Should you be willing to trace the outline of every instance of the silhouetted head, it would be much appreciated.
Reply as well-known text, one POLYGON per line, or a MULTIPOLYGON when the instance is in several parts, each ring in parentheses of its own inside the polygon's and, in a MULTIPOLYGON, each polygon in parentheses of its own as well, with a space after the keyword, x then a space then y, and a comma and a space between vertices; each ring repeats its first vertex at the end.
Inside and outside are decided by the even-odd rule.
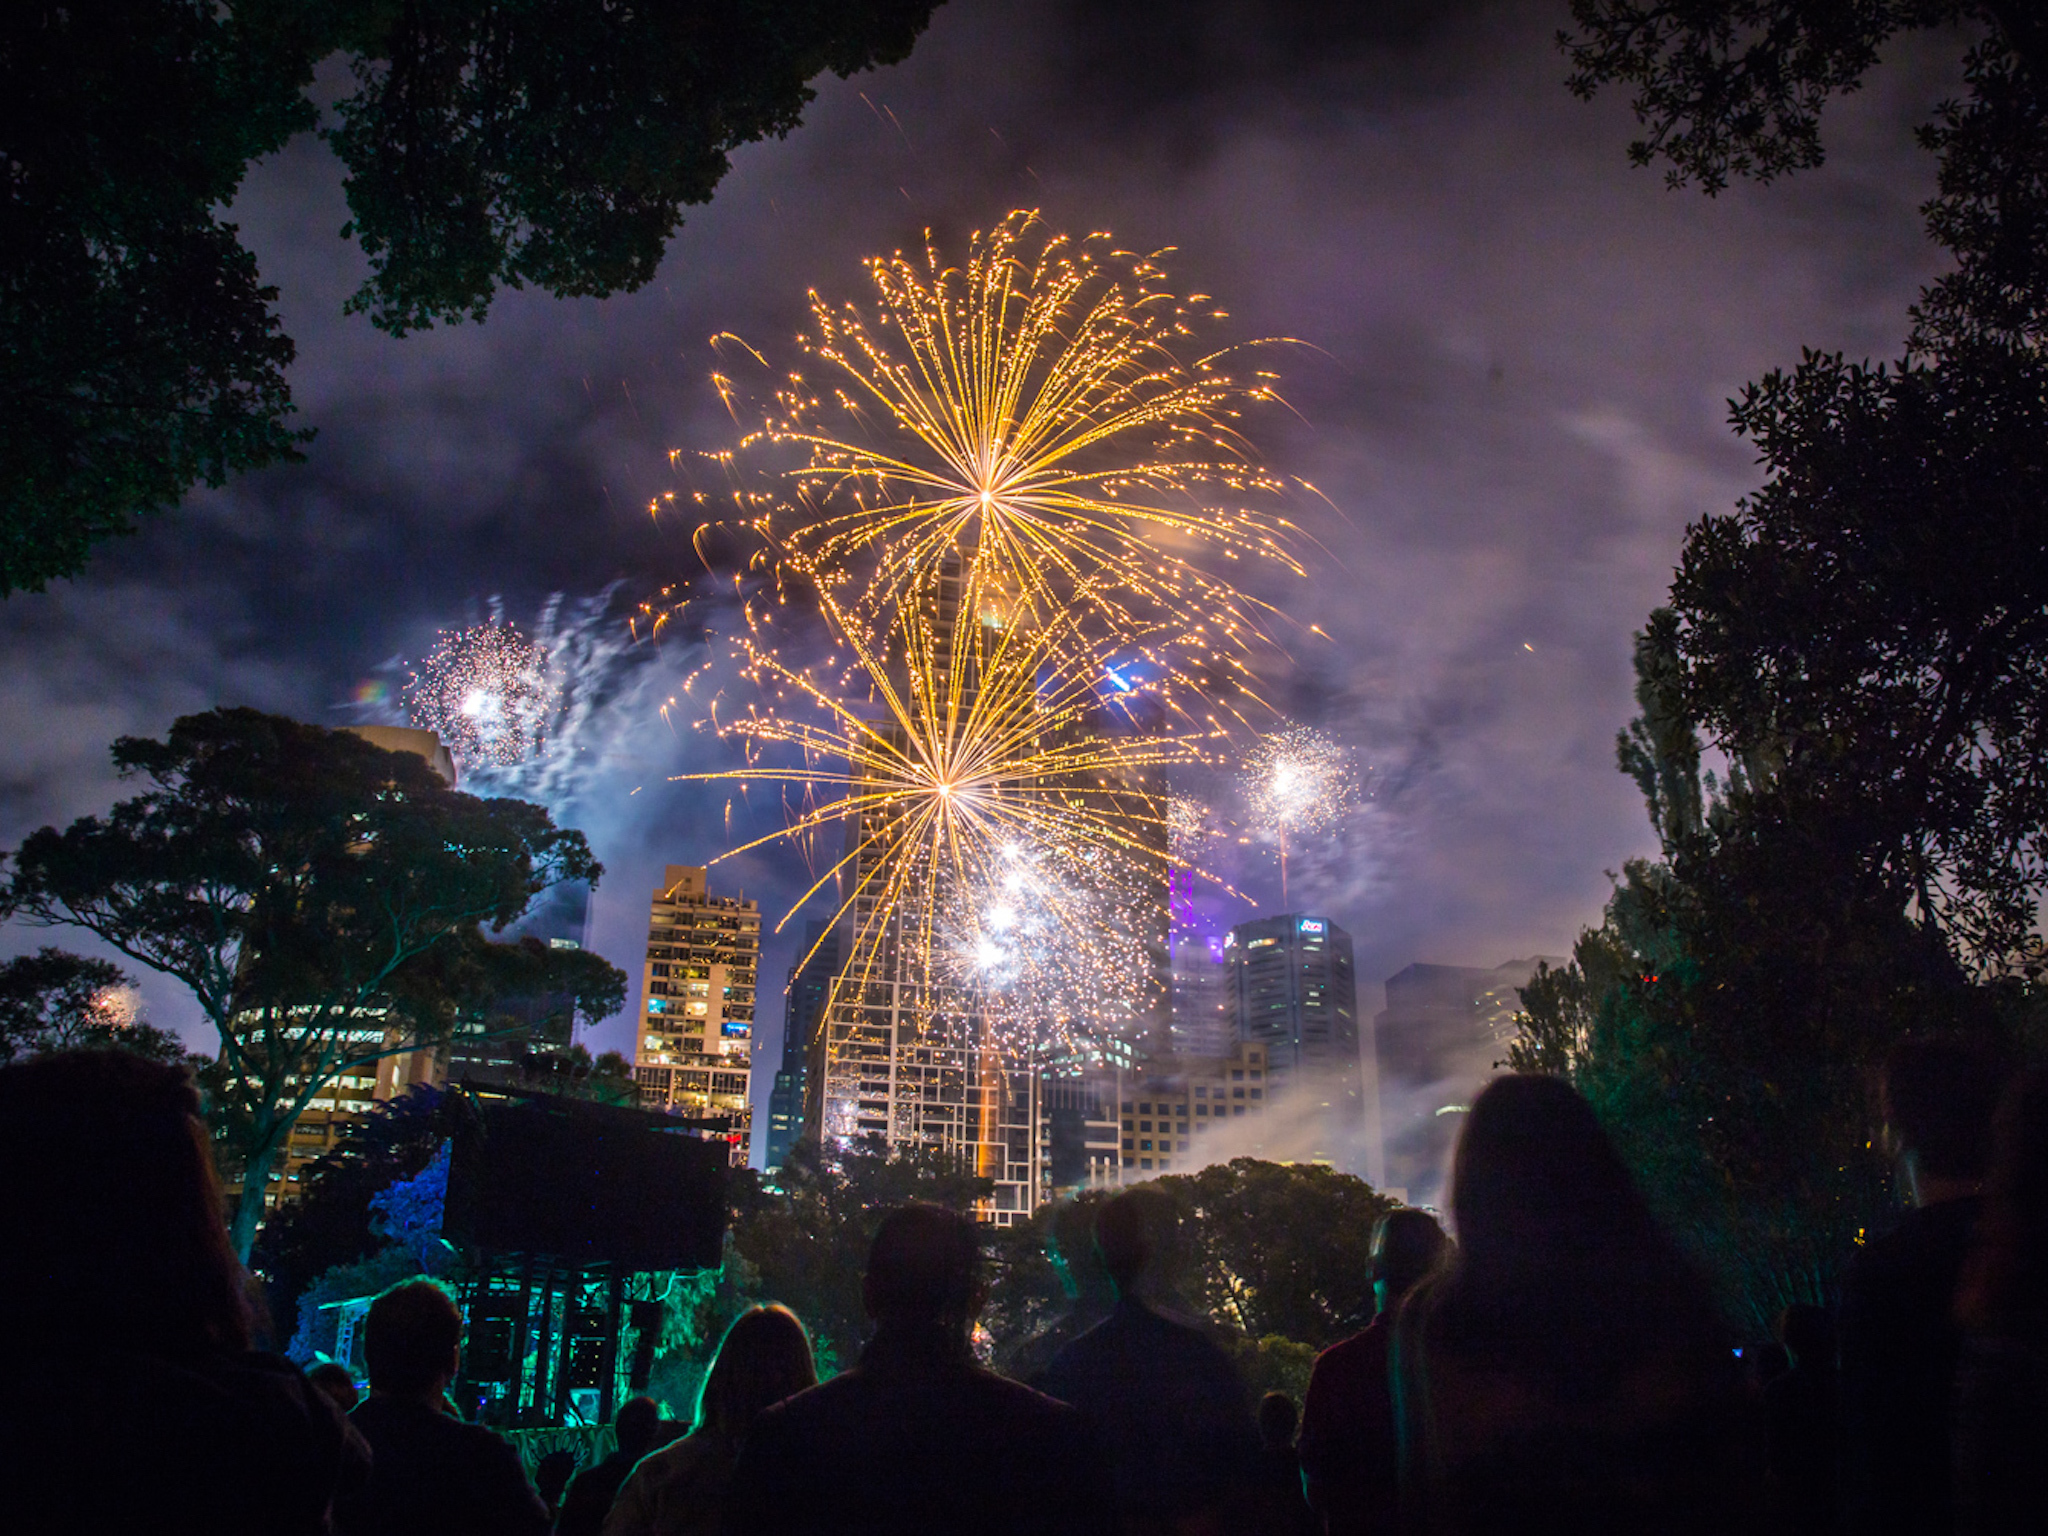
POLYGON ((1513 1075, 1496 1079, 1480 1093, 1466 1119, 1454 1158, 1451 1201, 1462 1263, 1466 1268, 1576 1262, 1613 1248, 1651 1240, 1654 1226, 1637 1188, 1586 1101, 1564 1081, 1549 1076, 1513 1075))
POLYGON ((1976 1245, 1965 1266, 1956 1312, 1966 1327, 2029 1338, 2038 1346, 2048 1329, 2048 1068, 2034 1068, 2011 1084, 1996 1115, 1994 1139, 1976 1245))
POLYGON ((414 1398, 439 1396, 458 1369, 463 1326, 456 1300, 444 1285, 429 1279, 413 1279, 392 1286, 372 1301, 365 1322, 364 1354, 373 1391, 390 1396, 414 1398))
POLYGON ((1120 1296, 1132 1294, 1154 1252, 1150 1199, 1140 1190, 1126 1190, 1105 1201, 1095 1215, 1095 1245, 1102 1262, 1120 1296))
POLYGON ((233 1254, 198 1096, 187 1071, 114 1050, 53 1054, 0 1069, 0 1310, 17 1322, 15 1347, 75 1353, 105 1348, 164 1355, 248 1348, 251 1325, 244 1272, 233 1254))
POLYGON ((536 1490, 551 1509, 559 1505, 567 1485, 577 1470, 579 1459, 575 1451, 564 1448, 547 1452, 540 1457, 535 1467, 534 1480, 536 1490))
POLYGON ((1886 1057, 1882 1077, 1883 1116, 1917 1171, 1947 1179, 1974 1180, 1983 1177, 1990 1149, 1991 1127, 2006 1074, 1992 1052, 1954 1037, 1901 1041, 1886 1057))
POLYGON ((700 1390, 694 1427, 735 1441, 743 1436, 763 1410, 816 1384, 817 1378, 811 1345, 801 1321, 787 1308, 777 1304, 752 1307, 730 1324, 700 1390))
POLYGON ((1090 1195, 1061 1203, 1054 1208, 1050 1219, 1047 1248, 1048 1255, 1070 1300, 1083 1307, 1104 1307, 1113 1297, 1113 1287, 1094 1240, 1095 1216, 1101 1202, 1100 1195, 1090 1195))
POLYGON ((361 1397, 351 1373, 345 1366, 333 1361, 325 1361, 315 1365, 306 1372, 309 1383, 330 1400, 345 1414, 353 1410, 361 1397))
POLYGON ((1293 1446, 1299 1419, 1298 1409, 1292 1398, 1284 1392, 1275 1390, 1265 1393, 1257 1408, 1257 1425, 1262 1445, 1269 1449, 1283 1449, 1293 1446))
POLYGON ((1795 1304, 1785 1308, 1778 1318, 1777 1338, 1789 1354, 1793 1364, 1814 1367, 1827 1367, 1833 1364, 1836 1347, 1833 1320, 1826 1308, 1810 1304, 1795 1304))
POLYGON ((1517 1075, 1494 1080, 1477 1098, 1465 1122, 1454 1161, 1452 1204, 1458 1240, 1440 1272, 1420 1289, 1438 1339, 1493 1369, 1532 1375, 1561 1397, 1601 1396, 1634 1370, 1684 1361, 1689 1378, 1702 1383, 1732 1367, 1727 1336, 1705 1288, 1669 1244, 1588 1103, 1561 1079, 1517 1075))
POLYGON ((614 1420, 614 1430, 618 1449, 636 1461, 652 1449, 660 1433, 662 1418, 661 1405, 653 1398, 642 1395, 630 1398, 618 1408, 614 1420))
POLYGON ((1404 1208, 1389 1213, 1376 1224, 1371 1247, 1374 1289, 1379 1308, 1384 1312, 1436 1268, 1449 1241, 1436 1218, 1423 1210, 1404 1208))
POLYGON ((971 1221, 963 1215, 931 1205, 913 1204, 896 1210, 883 1220, 871 1247, 862 1291, 867 1314, 880 1325, 932 1325, 965 1328, 972 1320, 981 1303, 979 1238, 971 1221))

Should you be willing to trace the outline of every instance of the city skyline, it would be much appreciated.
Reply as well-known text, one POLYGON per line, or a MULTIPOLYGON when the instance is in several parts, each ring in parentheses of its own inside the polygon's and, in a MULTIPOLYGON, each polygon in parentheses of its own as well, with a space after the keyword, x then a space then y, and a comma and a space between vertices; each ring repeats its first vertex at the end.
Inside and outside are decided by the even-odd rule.
MULTIPOLYGON (((105 748, 118 733, 158 734, 175 714, 236 701, 337 724, 390 658, 428 656, 439 632, 483 621, 495 596, 528 629, 553 592, 586 598, 625 578, 639 601, 694 569, 687 520, 646 516, 649 501, 715 483, 701 456, 730 440, 704 340, 718 332, 782 340, 802 325, 808 285, 842 282, 865 253, 915 247, 927 225, 956 238, 1026 204, 1075 229, 1109 227, 1140 250, 1177 245, 1176 270, 1230 298, 1237 334, 1303 337, 1280 369, 1293 408, 1261 441, 1330 498, 1301 511, 1327 555, 1303 593, 1302 616, 1334 637, 1301 649, 1283 706, 1307 723, 1338 728, 1380 778, 1359 828, 1316 861, 1292 849, 1288 903, 1270 849, 1248 843, 1235 881, 1256 903, 1204 894, 1220 929, 1292 906, 1327 912, 1359 942, 1360 1013, 1379 1008, 1378 982, 1412 962, 1491 965, 1503 955, 1563 951, 1608 895, 1604 872, 1652 844, 1634 788, 1612 768, 1612 734, 1632 714, 1627 640, 1663 591, 1682 526, 1752 486, 1751 451, 1725 431, 1722 400, 1803 344, 1884 356, 1933 261, 1914 214, 1931 175, 1904 133, 1930 82, 1913 57, 1838 109, 1828 168, 1768 190, 1679 198, 1625 164, 1626 103, 1568 99, 1546 7, 1467 8, 1369 34, 1324 58, 1291 51, 1284 32, 1235 48, 1207 11, 1189 21, 1183 100, 1162 103, 1132 49, 1063 9, 948 5, 907 63, 847 82, 828 80, 790 139, 745 148, 713 204, 693 210, 653 286, 605 303, 502 294, 490 322, 391 341, 338 314, 358 258, 331 237, 345 216, 327 151, 303 140, 256 170, 235 210, 303 348, 293 384, 315 439, 308 464, 244 478, 101 550, 81 581, 9 600, 0 629, 8 713, 46 723, 38 739, 0 747, 0 843, 105 807, 116 792, 105 748)), ((622 722, 571 814, 608 867, 591 905, 591 948, 637 972, 649 890, 667 861, 703 864, 728 844, 724 800, 667 785, 669 775, 714 765, 702 735, 648 706, 622 722)), ((720 887, 782 911, 801 866, 750 858, 719 868, 720 887)), ((763 935, 767 1053, 799 931, 763 935)), ((585 1034, 593 1050, 630 1048, 634 1022, 624 1014, 585 1034)), ((183 1027, 176 988, 143 978, 153 1016, 183 1027)))

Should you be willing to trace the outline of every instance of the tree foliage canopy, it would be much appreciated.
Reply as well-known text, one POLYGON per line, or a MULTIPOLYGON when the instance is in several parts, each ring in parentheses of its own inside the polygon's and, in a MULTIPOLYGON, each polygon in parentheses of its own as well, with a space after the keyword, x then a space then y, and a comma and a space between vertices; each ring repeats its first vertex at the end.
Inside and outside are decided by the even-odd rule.
POLYGON ((460 1015, 482 1015, 488 1030, 499 999, 558 995, 586 1019, 606 1016, 624 1002, 625 975, 589 952, 489 941, 553 883, 601 876, 581 833, 555 827, 544 807, 507 799, 484 800, 450 789, 417 754, 384 751, 363 739, 243 708, 180 718, 163 741, 123 737, 113 748, 117 767, 151 786, 108 813, 33 833, 16 853, 0 909, 35 923, 84 927, 138 962, 177 978, 189 988, 219 1035, 215 1086, 245 1187, 235 1233, 245 1255, 261 1210, 263 1187, 293 1121, 338 1075, 447 1035, 460 1015))
POLYGON ((1627 86, 1646 133, 1630 154, 1714 192, 1738 175, 1764 181, 1822 163, 1821 114, 1829 98, 1856 89, 1890 40, 1907 29, 1954 28, 1965 94, 1935 105, 1918 141, 1940 161, 1936 195, 1921 211, 1954 265, 1921 293, 1901 361, 1879 367, 1817 352, 1750 385, 1731 406, 1733 427, 1756 444, 1765 475, 1759 491, 1689 529, 1669 602, 1637 640, 1638 718, 1619 740, 1620 766, 1641 786, 1664 856, 1626 865, 1601 926, 1581 936, 1568 968, 1538 971, 1511 1064, 1569 1074, 1594 1103, 1662 1213, 1715 1265, 1732 1308, 1760 1327, 1782 1303, 1822 1296, 1861 1232, 1885 1217, 1888 1171, 1875 1144, 1869 1071, 1904 1032, 1948 1029, 2037 1042, 2043 1010, 2041 908, 2048 872, 2048 787, 2041 775, 2048 651, 2048 540, 2040 528, 2048 390, 2048 15, 2039 6, 1948 0, 1770 0, 1733 4, 1576 0, 1572 90, 1627 86))
POLYGON ((298 454, 286 369, 295 353, 235 226, 220 219, 252 162, 316 127, 343 162, 352 233, 371 262, 371 276, 348 304, 392 334, 484 315, 498 287, 532 284, 562 296, 628 292, 650 280, 686 205, 708 201, 737 146, 794 128, 821 71, 845 75, 907 56, 937 0, 713 0, 707 4, 635 6, 600 0, 22 0, 0 16, 0 160, 7 165, 0 240, 0 595, 78 572, 95 541, 133 530, 136 515, 175 505, 187 489, 298 454), (344 55, 356 84, 324 125, 308 95, 318 63, 344 55))
POLYGON ((132 978, 112 963, 44 946, 34 953, 0 963, 0 1062, 67 1049, 120 1049, 168 1063, 187 1059, 182 1043, 172 1034, 140 1020, 125 1019, 109 1004, 108 993, 133 986, 132 978))

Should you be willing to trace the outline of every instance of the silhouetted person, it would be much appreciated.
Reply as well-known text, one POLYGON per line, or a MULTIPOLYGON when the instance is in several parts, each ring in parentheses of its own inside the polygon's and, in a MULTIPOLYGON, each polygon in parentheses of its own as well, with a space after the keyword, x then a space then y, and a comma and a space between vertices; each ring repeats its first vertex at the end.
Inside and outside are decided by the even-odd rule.
POLYGON ((750 1308, 729 1326, 700 1390, 691 1433, 648 1455, 630 1474, 603 1526, 603 1536, 715 1536, 721 1527, 729 1484, 745 1437, 763 1410, 817 1384, 812 1348, 802 1324, 788 1308, 772 1305, 750 1308))
POLYGON ((438 1282, 420 1279, 398 1283, 376 1298, 365 1317, 365 1354, 372 1392, 350 1418, 372 1448, 374 1462, 366 1496, 345 1522, 354 1536, 539 1536, 550 1528, 549 1516, 511 1444, 492 1430, 462 1422, 447 1411, 447 1389, 459 1366, 463 1320, 452 1295, 438 1282))
POLYGON ((360 1394, 352 1375, 345 1366, 333 1361, 325 1361, 316 1364, 307 1371, 307 1380, 318 1390, 329 1398, 344 1415, 349 1412, 360 1402, 360 1394))
POLYGON ((1732 1351, 1704 1290, 1667 1242, 1587 1103, 1560 1079, 1510 1075, 1493 1081, 1474 1101, 1454 1156, 1451 1204, 1459 1245, 1402 1307, 1395 1330, 1394 1371, 1402 1440, 1403 1531, 1467 1535, 1523 1530, 1718 1535, 1749 1526, 1761 1471, 1749 1453, 1748 1416, 1732 1351))
POLYGON ((1044 1391, 1082 1411, 1111 1471, 1118 1519, 1125 1532, 1201 1532, 1230 1529, 1240 1520, 1256 1466, 1256 1433, 1242 1384, 1224 1352, 1199 1329, 1149 1305, 1140 1289, 1154 1246, 1147 1209, 1157 1208, 1163 1221, 1170 1215, 1164 1199, 1149 1191, 1131 1190, 1105 1201, 1095 1216, 1096 1245, 1119 1297, 1109 1317, 1061 1350, 1041 1380, 1044 1391))
POLYGON ((1963 1536, 1992 1536, 2039 1527, 2048 1486, 2048 1070, 2034 1069, 2012 1085, 2000 1108, 1977 1241, 1966 1262, 1956 1308, 1963 1335, 1954 1424, 1954 1494, 1957 1531, 1963 1536))
POLYGON ((1911 1206, 1894 1230, 1861 1248, 1844 1275, 1840 1325, 1840 1419, 1842 1520, 1858 1536, 1944 1536, 1952 1527, 1949 1426, 1959 1342, 1953 1308, 1963 1260, 1973 1240, 2001 1075, 1997 1059, 1965 1042, 1938 1039, 1902 1043, 1887 1057, 1881 1082, 1884 1119, 1899 1155, 1902 1189, 1911 1206))
POLYGON ((620 1406, 613 1421, 617 1447, 606 1457, 577 1475, 569 1484, 556 1520, 556 1536, 598 1536, 621 1488, 642 1458, 660 1442, 663 1425, 660 1405, 652 1397, 636 1396, 620 1406))
POLYGON ((1041 1390, 1044 1373, 1062 1348, 1109 1316, 1117 1296, 1094 1242, 1094 1219, 1100 1198, 1089 1195, 1057 1204, 1049 1221, 1047 1252, 1069 1304, 1064 1315, 996 1361, 1005 1374, 1041 1390))
POLYGON ((1399 1524, 1397 1429, 1389 1370, 1395 1314, 1403 1298, 1439 1264, 1448 1242, 1436 1219, 1422 1210, 1401 1209, 1379 1219, 1372 1240, 1373 1288, 1377 1313, 1366 1329, 1323 1351, 1316 1359, 1304 1404, 1299 1449, 1306 1497, 1331 1536, 1358 1536, 1397 1531, 1399 1524))
POLYGON ((853 1368, 762 1413, 747 1436, 731 1484, 723 1528, 731 1536, 853 1536, 871 1533, 995 1536, 1106 1532, 1107 1498, 1100 1467, 1076 1412, 976 1365, 968 1336, 983 1299, 977 1234, 966 1217, 917 1204, 890 1213, 876 1234, 863 1280, 863 1300, 876 1331, 853 1368))
POLYGON ((577 1472, 580 1462, 578 1452, 567 1448, 559 1448, 543 1454, 536 1463, 533 1476, 534 1488, 553 1519, 559 1510, 564 1493, 577 1472))
POLYGON ((196 1530, 219 1536, 325 1533, 336 1496, 367 1472, 367 1452, 330 1399, 283 1358, 252 1352, 248 1278, 232 1252, 200 1102, 187 1072, 120 1051, 55 1054, 0 1069, 0 1315, 9 1322, 0 1380, 0 1527, 13 1534, 196 1530))
POLYGON ((1779 1320, 1779 1339, 1790 1365, 1764 1385, 1767 1461, 1773 1501, 1781 1528, 1789 1532, 1832 1532, 1836 1515, 1837 1463, 1836 1430, 1837 1410, 1835 1329, 1829 1313, 1821 1307, 1804 1304, 1787 1307, 1779 1320))
POLYGON ((1292 1398, 1278 1390, 1266 1392, 1259 1402, 1256 1414, 1259 1448, 1253 1487, 1254 1514, 1252 1528, 1269 1536, 1310 1536, 1320 1528, 1304 1497, 1300 1461, 1295 1442, 1300 1415, 1292 1398))

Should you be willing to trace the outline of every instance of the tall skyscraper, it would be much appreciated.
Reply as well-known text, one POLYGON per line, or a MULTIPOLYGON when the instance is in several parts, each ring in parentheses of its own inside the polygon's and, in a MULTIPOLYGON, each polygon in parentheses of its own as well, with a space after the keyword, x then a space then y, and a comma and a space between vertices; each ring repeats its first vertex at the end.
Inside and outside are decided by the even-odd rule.
POLYGON ((1385 981, 1387 1007, 1373 1021, 1371 1059, 1383 1174, 1368 1181, 1415 1204, 1435 1204, 1442 1198, 1462 1113, 1504 1060, 1520 1004, 1518 988, 1529 981, 1538 962, 1531 957, 1488 968, 1412 964, 1385 981))
POLYGON ((1231 973, 1225 962, 1224 940, 1196 932, 1175 932, 1172 965, 1171 1040, 1174 1056, 1219 1057, 1228 1054, 1237 1042, 1236 1014, 1231 989, 1231 973))
POLYGON ((760 945, 760 920, 757 902, 708 894, 704 867, 667 866, 662 887, 653 893, 640 1025, 636 1036, 635 1075, 644 1105, 684 1116, 729 1118, 733 1163, 744 1164, 749 1151, 751 1058, 760 945))
POLYGON ((1296 912, 1236 925, 1225 940, 1229 996, 1239 1042, 1265 1046, 1273 1096, 1291 1098, 1296 1110, 1333 1110, 1331 1130, 1362 1127, 1364 1119, 1353 952, 1350 936, 1327 918, 1296 912))
POLYGON ((808 922, 798 961, 790 970, 786 995, 781 1065, 775 1076, 769 1103, 769 1122, 763 1166, 770 1171, 781 1166, 804 1127, 805 1090, 811 1049, 821 1028, 833 978, 839 969, 841 932, 824 919, 808 922))

